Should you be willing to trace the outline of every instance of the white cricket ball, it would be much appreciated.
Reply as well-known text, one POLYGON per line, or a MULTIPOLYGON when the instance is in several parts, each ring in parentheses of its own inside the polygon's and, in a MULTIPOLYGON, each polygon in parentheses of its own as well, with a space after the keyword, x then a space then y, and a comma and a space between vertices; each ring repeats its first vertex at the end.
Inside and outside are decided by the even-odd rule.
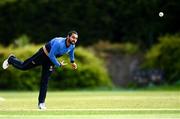
POLYGON ((164 13, 163 12, 159 12, 159 16, 162 17, 164 16, 164 13))

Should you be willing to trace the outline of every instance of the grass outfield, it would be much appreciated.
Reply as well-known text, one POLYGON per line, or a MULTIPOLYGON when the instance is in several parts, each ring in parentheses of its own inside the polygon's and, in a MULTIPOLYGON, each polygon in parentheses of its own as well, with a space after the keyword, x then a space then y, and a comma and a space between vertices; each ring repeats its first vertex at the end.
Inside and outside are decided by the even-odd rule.
POLYGON ((24 118, 51 119, 59 118, 72 119, 78 118, 79 119, 86 118, 91 119, 89 118, 96 119, 120 119, 118 118, 132 119, 136 118, 141 119, 180 119, 180 91, 112 91, 114 92, 108 91, 87 91, 89 92, 83 91, 75 91, 73 92, 48 92, 47 97, 46 104, 48 109, 44 111, 37 109, 37 102, 38 92, 0 92, 0 119, 20 119, 24 118))

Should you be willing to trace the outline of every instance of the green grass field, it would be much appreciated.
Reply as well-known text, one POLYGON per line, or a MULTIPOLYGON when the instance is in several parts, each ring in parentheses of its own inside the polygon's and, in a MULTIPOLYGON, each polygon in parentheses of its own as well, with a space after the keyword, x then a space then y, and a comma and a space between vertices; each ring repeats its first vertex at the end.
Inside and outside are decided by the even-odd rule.
POLYGON ((0 118, 5 119, 15 119, 30 118, 34 118, 41 119, 39 118, 48 119, 46 118, 53 119, 58 118, 73 119, 78 118, 76 119, 86 118, 91 119, 89 118, 96 119, 120 119, 118 118, 131 119, 137 118, 140 119, 180 119, 180 91, 111 91, 76 91, 72 92, 68 91, 66 92, 48 92, 47 96, 46 105, 48 109, 44 111, 37 109, 37 102, 38 92, 0 92, 0 118))

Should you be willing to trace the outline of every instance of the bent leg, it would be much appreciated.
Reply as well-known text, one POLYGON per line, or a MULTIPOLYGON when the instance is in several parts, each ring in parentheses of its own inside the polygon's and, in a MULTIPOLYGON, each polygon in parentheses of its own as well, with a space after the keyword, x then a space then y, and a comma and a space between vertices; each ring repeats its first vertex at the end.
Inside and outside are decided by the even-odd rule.
POLYGON ((22 69, 23 65, 22 67, 23 63, 23 62, 16 58, 17 57, 12 56, 10 58, 9 56, 8 63, 12 65, 16 68, 18 69, 22 69))
POLYGON ((23 62, 16 58, 17 57, 12 56, 8 59, 8 63, 12 65, 16 68, 22 70, 27 70, 41 64, 41 59, 40 61, 41 57, 41 54, 43 54, 39 51, 31 57, 26 60, 23 62))

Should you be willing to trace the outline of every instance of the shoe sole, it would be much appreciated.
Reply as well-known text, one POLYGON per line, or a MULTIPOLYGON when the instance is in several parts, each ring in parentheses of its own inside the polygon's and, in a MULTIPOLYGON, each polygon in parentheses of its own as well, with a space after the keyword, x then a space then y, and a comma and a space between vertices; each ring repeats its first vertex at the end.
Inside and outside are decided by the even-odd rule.
POLYGON ((3 69, 7 69, 9 66, 8 59, 6 59, 3 63, 2 67, 3 69))

